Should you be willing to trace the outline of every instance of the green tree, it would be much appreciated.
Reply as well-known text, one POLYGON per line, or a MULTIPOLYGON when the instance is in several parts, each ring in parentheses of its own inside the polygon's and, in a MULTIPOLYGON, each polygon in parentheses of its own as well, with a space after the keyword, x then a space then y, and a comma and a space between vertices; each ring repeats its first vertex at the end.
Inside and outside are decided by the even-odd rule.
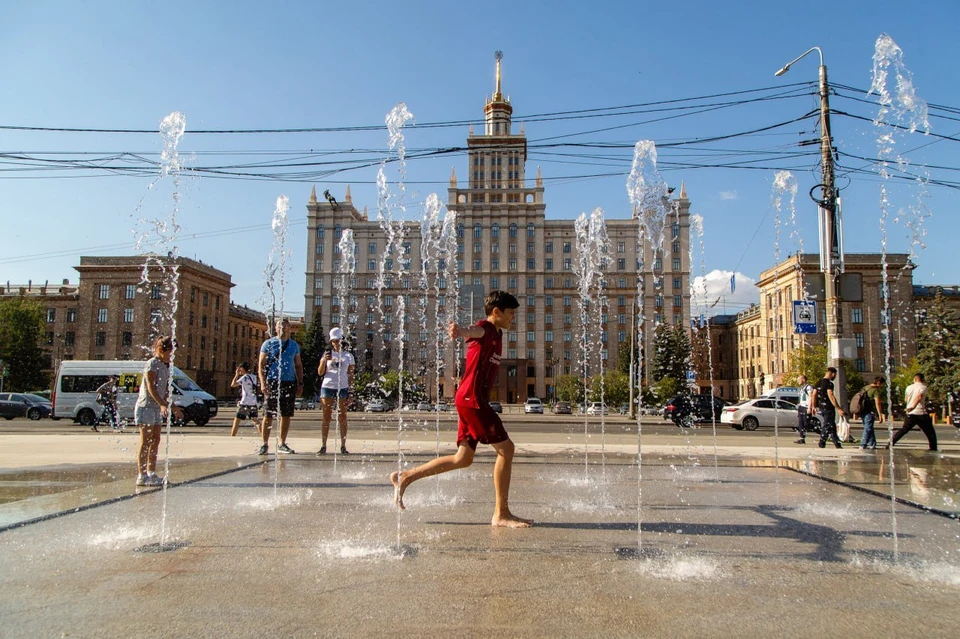
POLYGON ((657 403, 662 404, 671 398, 681 393, 684 389, 684 384, 678 379, 671 377, 663 377, 654 384, 652 389, 657 399, 657 403))
POLYGON ((582 380, 578 376, 572 375, 562 375, 556 379, 555 386, 556 397, 560 401, 570 402, 574 404, 580 404, 583 400, 584 392, 582 380))
POLYGON ((419 384, 419 377, 408 371, 404 371, 390 370, 382 375, 377 379, 378 385, 382 392, 382 397, 393 402, 399 402, 400 395, 399 391, 402 383, 404 402, 414 402, 418 401, 424 396, 419 384))
MULTIPOLYGON (((793 350, 788 356, 788 369, 784 374, 782 381, 784 385, 797 385, 801 374, 805 375, 809 384, 815 385, 825 374, 827 365, 827 348, 825 344, 811 345, 793 350)), ((853 397, 865 384, 862 373, 856 370, 855 362, 851 360, 842 360, 846 382, 845 391, 848 399, 853 397)))
POLYGON ((0 359, 4 360, 7 373, 4 384, 4 391, 28 391, 48 387, 49 379, 43 372, 44 365, 43 352, 40 346, 44 328, 43 309, 39 302, 21 297, 17 297, 0 302, 0 359))
POLYGON ((358 370, 354 377, 354 395, 359 401, 367 402, 372 399, 381 397, 381 395, 375 391, 375 378, 372 372, 358 370))
POLYGON ((921 372, 917 358, 914 358, 905 365, 898 368, 891 379, 891 390, 894 410, 892 414, 899 418, 902 417, 903 403, 905 396, 905 391, 906 387, 913 383, 914 376, 919 372, 921 372))
POLYGON ((685 328, 680 325, 672 325, 660 324, 655 328, 654 339, 654 345, 655 349, 652 372, 656 381, 668 377, 678 380, 684 380, 688 369, 690 368, 691 344, 689 337, 685 328))
POLYGON ((629 402, 629 379, 628 375, 617 371, 609 371, 604 374, 602 378, 598 375, 593 378, 589 395, 589 401, 593 402, 597 402, 601 401, 601 381, 603 390, 603 400, 609 407, 616 407, 629 402))
POLYGON ((929 398, 932 404, 944 404, 951 392, 955 392, 960 382, 960 322, 955 311, 948 307, 942 293, 939 288, 931 306, 927 308, 919 327, 917 342, 917 364, 920 372, 924 374, 929 391, 929 398))
POLYGON ((325 337, 325 332, 319 321, 319 317, 315 317, 313 321, 309 324, 299 343, 301 348, 301 359, 304 369, 304 376, 303 391, 305 397, 312 397, 320 389, 320 382, 317 372, 320 359, 327 348, 327 343, 325 337))

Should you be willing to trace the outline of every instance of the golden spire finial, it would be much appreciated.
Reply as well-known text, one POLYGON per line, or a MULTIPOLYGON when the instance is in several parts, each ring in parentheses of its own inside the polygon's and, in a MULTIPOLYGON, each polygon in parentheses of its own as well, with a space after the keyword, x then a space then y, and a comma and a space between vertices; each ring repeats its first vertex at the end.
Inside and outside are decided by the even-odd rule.
POLYGON ((497 101, 502 101, 501 84, 501 61, 504 53, 500 50, 495 51, 496 67, 496 90, 492 100, 497 101))

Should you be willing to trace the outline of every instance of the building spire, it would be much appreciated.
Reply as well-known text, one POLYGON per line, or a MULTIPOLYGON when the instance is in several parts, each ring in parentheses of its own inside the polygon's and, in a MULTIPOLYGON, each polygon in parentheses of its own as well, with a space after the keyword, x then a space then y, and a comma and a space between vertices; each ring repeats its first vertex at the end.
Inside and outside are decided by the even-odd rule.
POLYGON ((349 183, 346 188, 345 199, 344 197, 344 202, 348 204, 352 204, 352 202, 351 189, 349 183))
POLYGON ((500 50, 495 51, 496 67, 496 89, 493 97, 493 101, 502 101, 503 97, 501 91, 501 61, 504 53, 500 50))
POLYGON ((317 202, 316 189, 315 184, 312 188, 311 195, 310 194, 309 204, 316 204, 317 202))
POLYGON ((455 169, 455 165, 452 169, 450 179, 450 187, 452 188, 456 188, 457 186, 457 179, 455 169))
POLYGON ((542 188, 543 186, 543 182, 541 172, 541 168, 538 164, 537 169, 536 180, 535 184, 537 188, 542 188))
POLYGON ((685 187, 685 183, 682 180, 681 184, 680 193, 679 199, 687 199, 687 196, 685 187))

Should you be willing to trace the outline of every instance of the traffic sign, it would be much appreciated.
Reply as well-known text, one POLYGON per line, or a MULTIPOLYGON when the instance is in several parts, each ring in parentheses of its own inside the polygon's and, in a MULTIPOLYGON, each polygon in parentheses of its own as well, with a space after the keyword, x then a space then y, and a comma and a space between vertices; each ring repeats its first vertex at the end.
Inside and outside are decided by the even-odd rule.
POLYGON ((817 315, 816 302, 812 300, 795 300, 793 303, 793 310, 794 332, 798 334, 817 334, 817 329, 816 321, 817 315))

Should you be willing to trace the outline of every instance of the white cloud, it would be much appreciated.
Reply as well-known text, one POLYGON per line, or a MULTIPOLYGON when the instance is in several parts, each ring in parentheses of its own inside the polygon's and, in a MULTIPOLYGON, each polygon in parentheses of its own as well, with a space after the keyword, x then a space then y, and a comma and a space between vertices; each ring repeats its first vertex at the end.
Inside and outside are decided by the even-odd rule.
POLYGON ((721 200, 738 200, 738 194, 736 190, 731 190, 729 191, 722 191, 718 194, 721 200))
POLYGON ((731 294, 730 281, 734 272, 716 269, 703 276, 698 276, 693 279, 691 305, 691 316, 699 316, 702 312, 709 316, 724 314, 734 314, 746 308, 752 303, 759 303, 759 290, 756 285, 756 280, 739 272, 736 273, 735 284, 735 291, 731 294), (704 280, 707 284, 704 292, 704 280))

